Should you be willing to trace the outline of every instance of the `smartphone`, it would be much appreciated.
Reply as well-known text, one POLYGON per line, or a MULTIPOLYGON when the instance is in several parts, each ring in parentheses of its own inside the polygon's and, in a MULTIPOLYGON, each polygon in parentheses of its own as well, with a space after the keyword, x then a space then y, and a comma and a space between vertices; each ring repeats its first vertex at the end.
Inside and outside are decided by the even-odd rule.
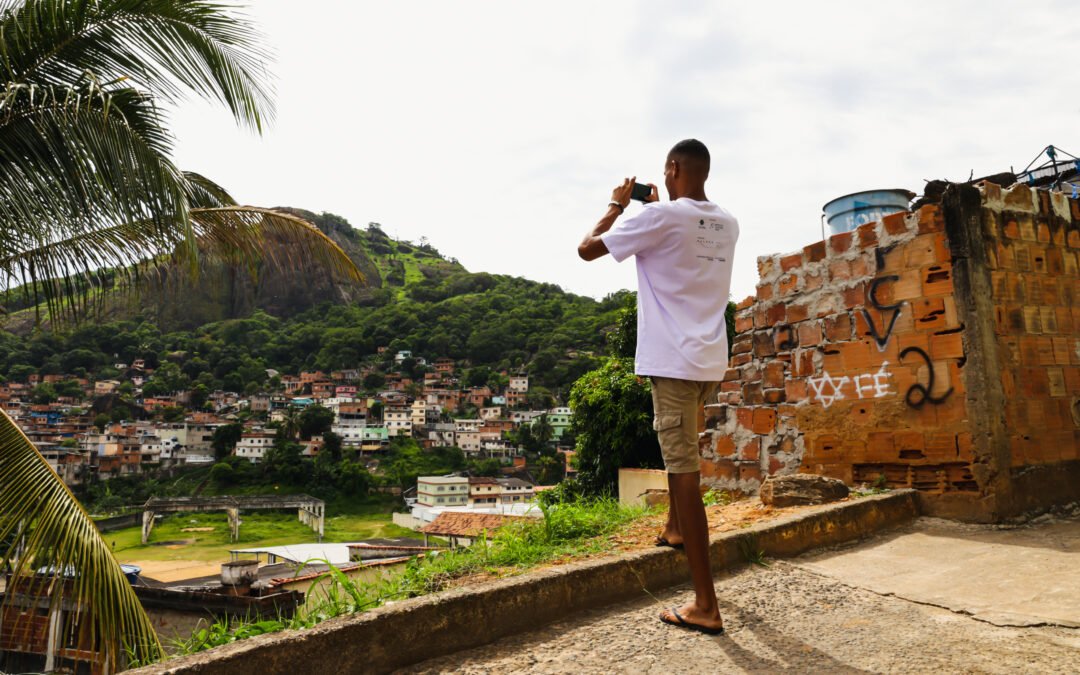
POLYGON ((647 185, 634 182, 631 198, 634 200, 644 202, 648 201, 652 193, 652 188, 647 185))

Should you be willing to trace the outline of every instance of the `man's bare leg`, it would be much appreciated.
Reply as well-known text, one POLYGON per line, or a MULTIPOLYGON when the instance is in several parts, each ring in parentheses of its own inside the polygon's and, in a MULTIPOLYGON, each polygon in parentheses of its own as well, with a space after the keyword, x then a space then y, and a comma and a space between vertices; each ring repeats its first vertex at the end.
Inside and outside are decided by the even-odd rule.
POLYGON ((680 529, 678 519, 678 508, 675 497, 675 492, 672 480, 673 474, 668 473, 669 509, 668 518, 662 531, 659 536, 673 546, 681 545, 683 542, 683 536, 680 529))
MULTIPOLYGON (((717 629, 722 626, 711 570, 709 550, 708 523, 699 488, 700 472, 696 471, 691 473, 668 474, 671 501, 678 518, 678 529, 681 534, 695 592, 695 600, 677 610, 686 622, 717 629)), ((671 611, 665 610, 669 616, 671 611)))

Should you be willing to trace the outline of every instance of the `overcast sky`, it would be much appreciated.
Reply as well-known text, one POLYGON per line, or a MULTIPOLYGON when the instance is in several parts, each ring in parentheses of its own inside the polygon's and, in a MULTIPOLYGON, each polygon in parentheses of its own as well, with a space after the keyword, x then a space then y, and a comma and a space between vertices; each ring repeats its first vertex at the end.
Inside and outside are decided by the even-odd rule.
POLYGON ((193 101, 173 113, 178 163, 222 182, 242 203, 334 212, 360 228, 373 221, 401 239, 426 238, 446 256, 457 258, 469 269, 522 276, 595 297, 635 285, 633 262, 579 261, 577 243, 603 213, 612 187, 626 175, 661 184, 666 151, 681 138, 695 137, 707 143, 714 159, 707 195, 736 214, 741 226, 731 292, 737 301, 755 290, 757 256, 796 250, 819 239, 821 206, 834 197, 859 190, 901 187, 920 193, 926 178, 962 179, 1026 166, 1048 143, 1080 155, 1078 77, 1069 55, 1080 41, 1077 7, 1066 0, 1022 3, 989 0, 937 2, 561 2, 355 2, 260 0, 248 10, 276 51, 277 121, 261 138, 236 128, 224 109, 193 101))

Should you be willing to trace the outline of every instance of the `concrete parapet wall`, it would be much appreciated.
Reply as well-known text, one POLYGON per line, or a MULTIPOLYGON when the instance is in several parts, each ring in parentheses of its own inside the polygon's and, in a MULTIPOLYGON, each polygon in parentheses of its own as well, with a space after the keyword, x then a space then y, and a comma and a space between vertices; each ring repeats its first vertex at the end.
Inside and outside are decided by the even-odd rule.
MULTIPOLYGON (((138 675, 189 674, 264 674, 284 672, 383 673, 434 657, 480 645, 610 603, 631 599, 689 580, 684 556, 678 551, 658 548, 537 571, 521 576, 400 602, 358 615, 332 620, 306 631, 291 631, 258 637, 131 672, 138 675)), ((906 490, 852 501, 818 507, 735 533, 720 534, 712 540, 713 562, 717 571, 743 563, 742 549, 748 545, 775 557, 792 556, 817 547, 846 543, 912 520, 918 513, 915 492, 906 490)))

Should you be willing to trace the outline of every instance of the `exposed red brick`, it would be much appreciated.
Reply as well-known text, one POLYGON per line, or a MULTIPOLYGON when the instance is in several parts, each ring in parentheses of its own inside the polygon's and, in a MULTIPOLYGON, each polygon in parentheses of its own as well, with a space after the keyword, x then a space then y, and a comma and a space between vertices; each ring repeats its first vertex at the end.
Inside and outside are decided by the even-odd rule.
POLYGON ((829 249, 835 254, 842 254, 852 247, 853 239, 853 234, 851 231, 835 234, 829 237, 829 249))
POLYGON ((796 323, 804 321, 809 318, 809 308, 804 304, 789 304, 787 308, 787 320, 791 323, 796 323))
POLYGON ((908 228, 906 223, 907 213, 904 211, 884 216, 881 220, 883 226, 886 232, 891 235, 898 235, 906 232, 908 228))
POLYGON ((751 408, 747 408, 743 407, 738 409, 736 412, 736 419, 737 425, 746 429, 751 429, 753 425, 754 410, 751 408))
POLYGON ((763 279, 771 275, 775 269, 776 265, 776 262, 774 258, 770 256, 758 257, 757 262, 759 277, 763 279))
POLYGON ((780 388, 768 389, 767 388, 763 390, 763 399, 765 403, 773 405, 781 403, 786 400, 786 396, 785 389, 780 388))
POLYGON ((859 247, 862 249, 869 249, 877 246, 878 240, 876 229, 876 223, 871 222, 860 226, 856 230, 858 237, 859 247))
POLYGON ((938 206, 933 204, 921 207, 917 213, 918 218, 917 227, 917 231, 921 234, 932 232, 942 231, 944 227, 943 217, 938 206))
POLYGON ((762 478, 762 471, 759 463, 755 462, 743 462, 738 465, 739 479, 741 481, 754 481, 761 482, 762 478))
POLYGON ((725 458, 734 456, 735 452, 734 440, 730 436, 724 435, 717 435, 715 438, 715 443, 713 447, 713 451, 718 457, 725 458))
POLYGON ((952 358, 962 358, 964 354, 963 349, 962 334, 958 332, 941 335, 931 335, 929 352, 932 360, 952 358))
POLYGON ((753 411, 752 429, 755 434, 768 434, 775 430, 776 420, 776 414, 774 410, 767 408, 758 408, 753 411))
POLYGON ((743 402, 747 405, 762 405, 764 402, 762 387, 760 382, 753 382, 749 383, 745 383, 742 388, 742 396, 743 402))
POLYGON ((867 435, 866 452, 866 460, 874 462, 887 462, 895 460, 894 434, 890 432, 872 432, 867 435))
POLYGON ((797 274, 790 274, 781 278, 778 283, 778 292, 780 296, 788 295, 796 290, 799 278, 797 274))
POLYGON ((852 326, 851 315, 847 312, 824 318, 823 325, 826 340, 831 342, 836 341, 843 341, 851 339, 852 335, 852 326))
POLYGON ((841 362, 845 371, 865 371, 880 365, 881 360, 876 349, 871 350, 869 341, 846 342, 837 346, 840 351, 841 362))
POLYGON ((764 283, 756 286, 756 297, 758 302, 770 300, 774 295, 773 283, 764 283))
POLYGON ((784 386, 785 374, 785 366, 784 362, 774 361, 767 364, 764 369, 763 380, 763 385, 766 389, 773 388, 781 388, 784 386))
POLYGON ((803 262, 803 258, 801 253, 797 253, 780 258, 780 264, 782 272, 787 272, 793 269, 795 269, 801 266, 803 262))
POLYGON ((867 304, 866 293, 866 283, 860 283, 843 290, 842 295, 845 306, 850 309, 862 307, 867 304))
POLYGON ((1020 231, 1016 219, 1010 219, 1005 222, 1003 229, 1003 234, 1006 238, 1013 239, 1020 239, 1020 231))
POLYGON ((769 307, 766 312, 767 322, 767 326, 773 326, 786 320, 786 304, 782 302, 779 302, 769 307))
POLYGON ((792 377, 806 377, 814 374, 814 368, 813 359, 815 350, 811 349, 801 349, 795 352, 791 367, 791 373, 792 377))
POLYGON ((807 262, 817 262, 823 260, 826 256, 826 241, 822 241, 804 247, 803 254, 807 262))
POLYGON ((804 294, 822 287, 824 281, 822 274, 815 274, 813 275, 808 275, 804 276, 804 284, 803 288, 804 294))
POLYGON ((850 263, 845 260, 838 260, 830 263, 828 267, 830 279, 834 281, 842 281, 850 279, 852 275, 850 263))
POLYGON ((798 341, 801 346, 814 346, 821 342, 822 335, 821 326, 818 321, 806 321, 798 325, 798 341))
POLYGON ((730 459, 722 458, 710 461, 705 461, 701 463, 701 472, 703 477, 707 478, 725 480, 736 480, 738 473, 735 462, 730 459))
POLYGON ((738 369, 734 368, 728 368, 725 372, 725 374, 722 381, 726 382, 734 380, 739 379, 740 375, 738 369))
POLYGON ((869 276, 871 272, 869 261, 866 257, 861 257, 851 261, 850 266, 851 274, 853 278, 857 278, 869 276))
POLYGON ((786 402, 795 403, 805 400, 808 394, 808 389, 807 382, 803 379, 788 379, 785 383, 786 402))
POLYGON ((753 325, 753 314, 738 314, 735 319, 735 329, 736 333, 742 333, 752 329, 753 325))
POLYGON ((899 279, 886 286, 891 286, 892 295, 895 301, 904 300, 909 300, 919 297, 923 295, 923 275, 921 270, 913 269, 915 270, 906 270, 899 273, 899 279))
POLYGON ((752 361, 753 357, 751 353, 743 353, 739 354, 733 354, 730 360, 730 366, 735 367, 745 365, 751 361, 752 361))
POLYGON ((739 310, 745 309, 751 307, 756 301, 756 296, 748 296, 736 304, 736 309, 739 310))

